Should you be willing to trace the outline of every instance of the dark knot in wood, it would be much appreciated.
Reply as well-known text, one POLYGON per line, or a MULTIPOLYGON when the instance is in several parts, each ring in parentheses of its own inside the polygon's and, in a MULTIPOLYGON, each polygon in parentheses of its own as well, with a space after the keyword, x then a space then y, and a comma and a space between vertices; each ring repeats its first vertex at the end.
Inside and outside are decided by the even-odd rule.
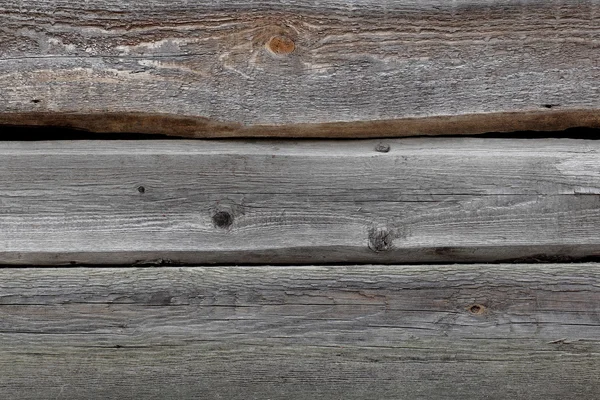
POLYGON ((375 252, 379 252, 391 250, 393 246, 393 234, 386 229, 376 228, 370 228, 368 236, 369 244, 369 248, 375 252))
POLYGON ((212 218, 214 226, 218 228, 225 229, 226 229, 230 228, 233 223, 234 219, 234 217, 230 212, 224 211, 219 211, 214 214, 212 218))

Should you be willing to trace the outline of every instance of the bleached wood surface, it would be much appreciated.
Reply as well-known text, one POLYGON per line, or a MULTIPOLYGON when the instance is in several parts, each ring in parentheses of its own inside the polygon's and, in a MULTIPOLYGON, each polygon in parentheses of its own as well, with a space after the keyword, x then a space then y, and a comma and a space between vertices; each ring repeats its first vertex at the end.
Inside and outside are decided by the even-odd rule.
POLYGON ((264 0, 207 1, 167 0, 28 1, 0 0, 0 64, 0 123, 34 125, 63 125, 99 131, 164 133, 196 137, 221 136, 385 136, 427 134, 460 134, 490 131, 559 130, 575 126, 600 126, 599 66, 600 5, 597 1, 437 0, 324 0, 320 2, 264 0))
POLYGON ((109 264, 302 263, 343 262, 354 263, 466 262, 510 260, 563 261, 597 256, 600 252, 600 183, 598 142, 581 140, 520 140, 441 138, 349 141, 132 141, 0 142, 0 262, 4 264, 109 264))

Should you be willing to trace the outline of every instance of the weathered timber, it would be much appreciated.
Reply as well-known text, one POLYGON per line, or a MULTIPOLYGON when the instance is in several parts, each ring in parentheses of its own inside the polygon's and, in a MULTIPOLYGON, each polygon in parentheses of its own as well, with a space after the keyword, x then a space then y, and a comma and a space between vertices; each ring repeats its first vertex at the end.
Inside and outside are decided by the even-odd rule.
POLYGON ((514 140, 458 138, 412 139, 377 141, 118 141, 0 142, 0 263, 54 265, 66 264, 143 263, 172 264, 238 263, 312 263, 333 262, 356 263, 466 262, 514 260, 561 261, 600 256, 600 142, 579 140, 514 140))
POLYGON ((0 279, 0 397, 8 399, 292 399, 543 399, 597 399, 600 383, 600 264, 516 265, 409 266, 122 268, 1 269, 0 279))
POLYGON ((0 123, 28 125, 50 124, 100 131, 164 133, 194 137, 225 136, 380 136, 477 133, 486 131, 557 130, 575 126, 600 127, 599 65, 600 53, 600 4, 596 1, 484 0, 385 0, 261 1, 113 0, 48 2, 44 0, 0 0, 2 23, 0 34, 0 123))

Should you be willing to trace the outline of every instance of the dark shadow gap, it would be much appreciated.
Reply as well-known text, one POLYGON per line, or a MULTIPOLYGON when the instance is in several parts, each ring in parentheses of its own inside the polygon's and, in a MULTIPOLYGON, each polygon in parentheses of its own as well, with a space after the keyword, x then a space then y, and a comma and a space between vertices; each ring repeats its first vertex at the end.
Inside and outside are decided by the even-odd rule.
MULTIPOLYGON (((97 133, 81 130, 48 126, 40 127, 0 125, 0 141, 38 141, 61 140, 190 140, 189 138, 157 134, 131 133, 97 133)), ((600 140, 600 128, 570 128, 562 131, 532 131, 498 132, 490 132, 481 134, 459 135, 424 136, 419 135, 398 137, 398 139, 408 139, 418 137, 426 137, 430 139, 455 137, 462 138, 468 137, 481 138, 530 139, 554 138, 596 140, 600 140)), ((245 139, 260 140, 287 140, 279 137, 263 138, 251 137, 245 139)), ((295 140, 319 140, 316 138, 288 138, 295 140)), ((326 140, 356 140, 352 138, 337 139, 326 138, 326 140)), ((231 140, 235 138, 216 138, 211 140, 231 140)), ((364 140, 373 140, 378 138, 372 137, 364 140)), ((236 139, 244 139, 243 136, 236 139)), ((383 139, 391 139, 389 136, 383 139)))
POLYGON ((562 138, 565 139, 575 139, 596 140, 600 139, 600 129, 596 128, 585 128, 581 127, 579 128, 571 128, 560 131, 521 131, 505 133, 497 132, 493 132, 476 135, 470 135, 471 137, 490 138, 501 138, 524 139, 562 138))

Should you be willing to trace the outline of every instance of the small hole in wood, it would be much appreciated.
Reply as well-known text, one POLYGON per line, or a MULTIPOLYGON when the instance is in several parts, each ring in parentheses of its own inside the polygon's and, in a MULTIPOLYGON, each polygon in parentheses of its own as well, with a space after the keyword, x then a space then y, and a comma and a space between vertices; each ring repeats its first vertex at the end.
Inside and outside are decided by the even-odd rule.
POLYGON ((380 143, 376 146, 375 150, 378 152, 385 153, 386 153, 390 151, 390 147, 388 144, 380 143))
POLYGON ((35 104, 39 103, 42 101, 38 99, 32 99, 31 102, 35 104))
POLYGON ((144 194, 146 190, 144 186, 138 186, 137 189, 139 193, 144 194))
POLYGON ((220 211, 216 213, 215 213, 212 218, 214 226, 218 228, 225 229, 229 228, 233 223, 234 219, 233 215, 230 213, 226 211, 220 211))
POLYGON ((468 307, 468 311, 472 314, 476 315, 480 315, 486 312, 486 307, 480 304, 474 304, 468 307))

